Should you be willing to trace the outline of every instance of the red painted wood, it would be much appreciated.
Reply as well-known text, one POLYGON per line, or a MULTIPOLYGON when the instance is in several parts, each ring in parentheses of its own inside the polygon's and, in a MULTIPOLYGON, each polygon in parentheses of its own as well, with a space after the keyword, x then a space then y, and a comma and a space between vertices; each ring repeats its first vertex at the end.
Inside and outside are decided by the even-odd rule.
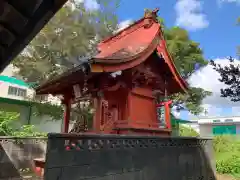
POLYGON ((164 106, 165 112, 165 117, 166 125, 167 129, 171 130, 171 118, 170 114, 171 112, 170 105, 172 102, 170 99, 169 101, 163 102, 160 103, 156 105, 157 108, 160 107, 164 106))
POLYGON ((71 110, 71 101, 69 100, 72 100, 66 97, 64 104, 64 123, 62 132, 64 133, 68 133, 69 129, 70 116, 71 110))
POLYGON ((67 92, 70 98, 65 99, 64 125, 63 132, 67 133, 69 128, 70 108, 70 99, 74 99, 73 84, 79 84, 81 88, 87 85, 87 90, 84 95, 94 98, 94 106, 95 112, 92 132, 97 133, 115 133, 119 134, 130 133, 156 135, 170 135, 171 130, 170 111, 169 102, 164 103, 165 109, 166 129, 161 129, 158 124, 156 99, 153 95, 153 90, 158 90, 163 93, 166 89, 169 95, 178 92, 183 92, 187 89, 187 85, 178 72, 169 53, 168 52, 161 28, 156 16, 156 10, 151 13, 145 14, 145 16, 134 24, 98 44, 99 53, 93 57, 90 63, 90 71, 88 74, 78 68, 70 74, 63 76, 57 80, 45 85, 42 91, 40 87, 37 92, 43 92, 47 90, 48 93, 56 93, 63 94, 67 92), (112 77, 112 72, 120 71, 121 75, 116 77, 112 77), (171 78, 165 76, 165 74, 170 74, 171 78))

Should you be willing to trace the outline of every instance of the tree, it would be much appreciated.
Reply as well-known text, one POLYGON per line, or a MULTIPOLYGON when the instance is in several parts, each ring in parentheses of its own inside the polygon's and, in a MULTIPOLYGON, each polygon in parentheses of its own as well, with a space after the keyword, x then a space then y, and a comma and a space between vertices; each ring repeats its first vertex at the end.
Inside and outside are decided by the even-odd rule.
MULTIPOLYGON (((117 26, 117 19, 114 12, 118 5, 118 0, 97 0, 99 8, 90 10, 85 8, 84 3, 76 3, 72 0, 70 4, 65 5, 49 22, 32 41, 20 55, 13 61, 13 65, 19 69, 16 75, 27 82, 38 85, 56 76, 73 67, 78 65, 84 56, 89 56, 95 53, 96 49, 95 45, 102 39, 112 34, 117 26)), ((62 108, 52 105, 48 102, 42 103, 36 103, 40 101, 36 99, 31 99, 37 106, 37 115, 46 114, 55 119, 61 119, 62 112, 62 108)), ((77 110, 81 112, 81 109, 77 110)))
POLYGON ((8 112, 0 111, 0 136, 11 136, 14 130, 14 128, 12 126, 14 121, 18 120, 19 116, 19 114, 17 113, 12 112, 8 112))
POLYGON ((46 133, 39 132, 36 130, 34 125, 23 125, 18 128, 16 126, 17 121, 19 121, 19 113, 15 112, 10 112, 0 111, 0 136, 6 136, 25 137, 39 137, 46 136, 46 133))
MULTIPOLYGON (((219 81, 225 84, 227 86, 219 91, 221 92, 221 97, 230 98, 231 101, 236 102, 240 101, 240 67, 239 63, 236 63, 234 59, 231 56, 229 59, 229 65, 223 66, 220 65, 216 63, 212 60, 210 61, 215 71, 216 70, 219 74, 220 76, 219 81)), ((237 47, 237 53, 240 57, 240 47, 237 47)), ((240 21, 240 16, 237 21, 239 25, 240 21)))
POLYGON ((215 70, 219 73, 220 77, 219 81, 225 84, 227 88, 223 88, 220 90, 221 94, 222 97, 229 98, 233 101, 235 102, 240 101, 240 65, 236 63, 233 62, 235 62, 233 58, 231 56, 229 59, 230 64, 226 66, 222 66, 218 64, 217 64, 212 60, 211 59, 211 64, 215 70))
MULTIPOLYGON (((76 9, 73 10, 68 6, 63 7, 31 43, 21 55, 12 63, 21 70, 17 73, 21 76, 28 82, 34 82, 38 84, 57 75, 78 64, 81 58, 79 57, 95 53, 95 46, 98 41, 104 37, 108 36, 116 29, 117 25, 116 17, 112 10, 107 8, 104 12, 103 9, 89 12, 85 10, 83 4, 78 4, 76 9)), ((206 65, 207 61, 203 58, 203 54, 198 44, 190 39, 187 31, 179 27, 167 28, 163 27, 164 32, 169 50, 181 75, 186 79, 190 77, 192 73, 206 65)), ((188 95, 178 94, 171 97, 174 101, 174 104, 180 109, 187 107, 194 115, 202 111, 201 106, 202 99, 208 95, 209 93, 200 88, 190 88, 188 95)), ((99 1, 104 6, 105 2, 99 1)), ((161 24, 164 20, 160 18, 161 24)))
POLYGON ((93 54, 95 50, 95 44, 101 39, 111 34, 116 27, 117 23, 116 17, 110 5, 106 5, 107 0, 99 1, 101 8, 93 10, 86 10, 83 3, 75 4, 75 8, 72 8, 72 6, 66 5, 58 12, 33 40, 19 56, 13 61, 13 65, 19 69, 18 75, 28 82, 32 82, 39 84, 79 64, 82 56, 87 56, 93 54))
MULTIPOLYGON (((186 80, 195 72, 206 66, 208 63, 208 61, 204 59, 202 50, 200 48, 198 43, 190 39, 188 33, 185 29, 178 27, 167 28, 164 26, 164 22, 162 18, 159 18, 159 20, 162 25, 162 27, 167 44, 168 49, 170 53, 173 58, 175 64, 178 71, 185 80, 186 80)), ((188 94, 180 94, 182 93, 175 94, 171 97, 170 97, 173 101, 173 105, 177 107, 177 110, 181 110, 185 109, 189 110, 193 114, 198 114, 204 110, 201 106, 203 99, 212 93, 201 88, 189 87, 188 94)))

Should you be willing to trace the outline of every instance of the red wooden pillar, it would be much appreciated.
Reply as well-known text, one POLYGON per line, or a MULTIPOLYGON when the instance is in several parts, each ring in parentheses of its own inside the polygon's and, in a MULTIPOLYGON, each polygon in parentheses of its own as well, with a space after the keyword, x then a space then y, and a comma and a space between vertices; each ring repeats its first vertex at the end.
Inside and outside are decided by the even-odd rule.
POLYGON ((173 101, 168 101, 164 103, 165 111, 165 115, 166 125, 169 130, 171 130, 171 122, 170 111, 170 107, 169 107, 172 102, 173 101))
POLYGON ((68 133, 69 127, 70 116, 71 110, 71 98, 67 97, 69 96, 64 96, 64 103, 63 101, 64 107, 64 115, 63 124, 62 133, 68 133))
POLYGON ((170 130, 171 130, 171 122, 170 107, 171 102, 172 103, 171 99, 170 101, 163 102, 161 103, 156 105, 156 107, 159 107, 164 106, 164 110, 165 112, 164 115, 165 113, 165 118, 166 128, 170 130))

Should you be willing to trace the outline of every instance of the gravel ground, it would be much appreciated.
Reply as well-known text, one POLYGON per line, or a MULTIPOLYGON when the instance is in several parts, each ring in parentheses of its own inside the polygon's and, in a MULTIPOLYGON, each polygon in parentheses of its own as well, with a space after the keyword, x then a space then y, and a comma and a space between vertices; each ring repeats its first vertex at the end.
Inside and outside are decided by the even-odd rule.
POLYGON ((23 173, 25 174, 21 174, 23 180, 42 180, 44 179, 37 176, 33 173, 23 173))
POLYGON ((223 175, 217 174, 217 180, 240 180, 229 175, 223 175))
MULTIPOLYGON (((22 175, 23 179, 24 180, 43 180, 43 178, 38 177, 33 174, 24 174, 22 175)), ((240 179, 237 179, 229 175, 223 175, 217 174, 217 180, 240 180, 240 179)))

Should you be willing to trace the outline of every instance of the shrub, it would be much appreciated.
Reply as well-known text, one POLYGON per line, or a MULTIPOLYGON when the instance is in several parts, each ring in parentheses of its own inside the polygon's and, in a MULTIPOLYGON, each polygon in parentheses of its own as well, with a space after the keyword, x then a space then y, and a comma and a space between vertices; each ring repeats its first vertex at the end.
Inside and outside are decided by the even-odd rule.
POLYGON ((35 125, 24 125, 19 128, 14 128, 13 123, 19 119, 19 113, 11 112, 0 111, 0 136, 8 136, 25 137, 42 137, 46 136, 46 133, 42 133, 37 131, 34 126, 35 125))
POLYGON ((179 132, 180 136, 194 137, 198 137, 199 135, 193 128, 181 125, 179 127, 179 132))
POLYGON ((216 160, 216 168, 218 173, 226 174, 230 174, 235 175, 240 174, 240 137, 238 136, 223 135, 219 136, 216 136, 214 137, 213 146, 215 154, 216 160))
POLYGON ((226 156, 226 157, 216 161, 216 169, 218 173, 225 174, 239 174, 240 172, 240 156, 236 154, 232 154, 231 156, 226 156))
POLYGON ((0 111, 0 135, 5 136, 11 136, 14 131, 14 128, 12 126, 13 122, 17 120, 18 120, 19 116, 19 114, 14 112, 10 112, 0 111))
POLYGON ((21 137, 46 137, 47 135, 47 133, 40 132, 39 133, 36 129, 34 125, 23 125, 18 131, 14 131, 12 135, 12 136, 21 137))

